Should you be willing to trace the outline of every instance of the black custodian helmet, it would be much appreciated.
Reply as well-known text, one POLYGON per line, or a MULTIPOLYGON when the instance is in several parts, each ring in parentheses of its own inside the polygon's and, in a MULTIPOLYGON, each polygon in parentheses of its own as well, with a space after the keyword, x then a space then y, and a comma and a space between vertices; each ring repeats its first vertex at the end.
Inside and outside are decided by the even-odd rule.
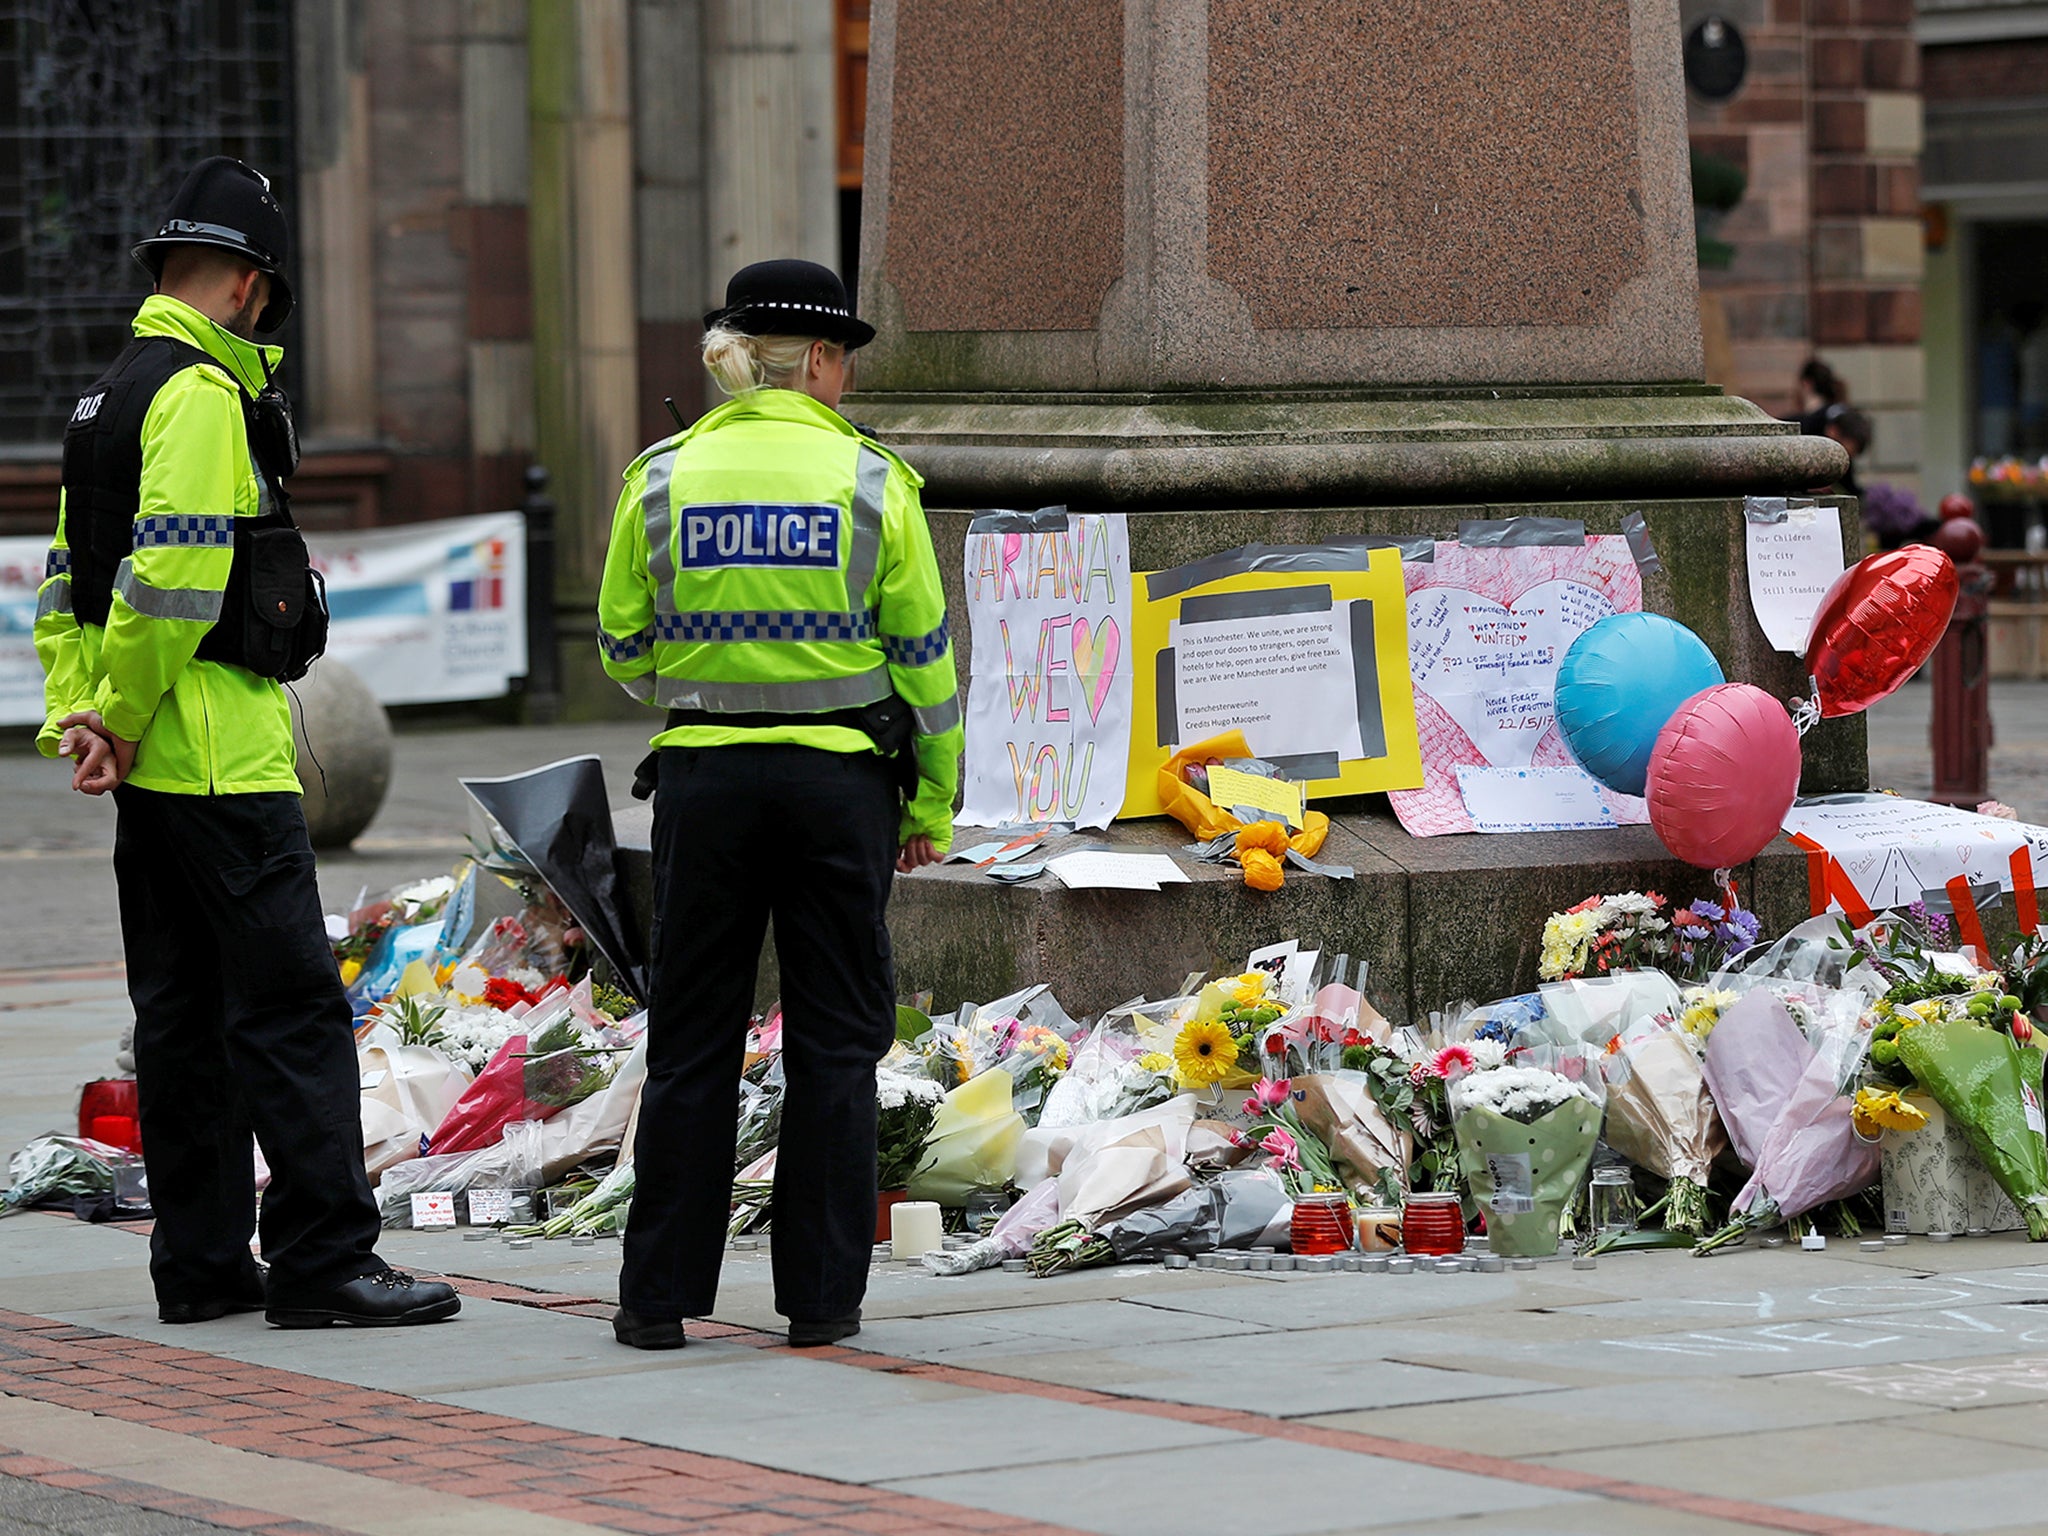
POLYGON ((257 329, 268 334, 283 325, 294 308, 294 297, 284 270, 290 250, 287 221, 266 177, 241 161, 223 155, 205 159, 188 174, 174 195, 157 234, 133 247, 134 258, 160 282, 165 252, 176 245, 200 245, 226 250, 242 257, 271 277, 270 297, 257 321, 257 329))

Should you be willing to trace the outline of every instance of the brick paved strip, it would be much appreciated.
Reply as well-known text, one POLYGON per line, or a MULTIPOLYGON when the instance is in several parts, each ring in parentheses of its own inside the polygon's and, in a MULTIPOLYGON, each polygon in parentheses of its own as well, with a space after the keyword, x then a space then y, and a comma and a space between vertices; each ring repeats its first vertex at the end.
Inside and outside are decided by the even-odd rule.
MULTIPOLYGON (((1243 1434, 1377 1457, 1633 1505, 1644 1505, 1804 1536, 1921 1536, 1911 1530, 1782 1508, 1766 1503, 1707 1495, 1420 1442, 1308 1424, 1254 1412, 1181 1404, 1094 1389, 1069 1387, 985 1370, 904 1359, 848 1346, 807 1351, 807 1357, 993 1393, 1036 1397, 1071 1404, 1206 1425, 1243 1434)), ((594 1310, 608 1317, 611 1309, 597 1300, 536 1291, 512 1284, 459 1277, 464 1292, 489 1287, 490 1299, 552 1310, 594 1310)), ((691 1338, 715 1338, 763 1349, 786 1348, 781 1334, 710 1322, 691 1322, 687 1330, 691 1338)))
MULTIPOLYGON (((1005 1536, 1079 1536, 1064 1528, 927 1499, 621 1439, 544 1428, 521 1421, 0 1310, 0 1393, 134 1423, 248 1452, 319 1465, 591 1525, 655 1536, 714 1531, 757 1536, 907 1532, 998 1532, 1005 1536), (235 1406, 256 1406, 257 1415, 228 1416, 235 1406)), ((37 1475, 58 1486, 97 1475, 59 1464, 37 1475)))
MULTIPOLYGON (((261 1536, 350 1536, 336 1527, 305 1522, 212 1499, 191 1496, 129 1479, 104 1475, 43 1457, 0 1452, 0 1486, 8 1479, 35 1484, 68 1495, 59 1506, 66 1527, 117 1532, 125 1527, 114 1513, 95 1509, 92 1500, 151 1512, 194 1523, 191 1529, 238 1530, 261 1536), (85 1518, 93 1521, 89 1527, 77 1524, 85 1518)), ((0 1517, 6 1514, 12 1501, 0 1499, 0 1517)))

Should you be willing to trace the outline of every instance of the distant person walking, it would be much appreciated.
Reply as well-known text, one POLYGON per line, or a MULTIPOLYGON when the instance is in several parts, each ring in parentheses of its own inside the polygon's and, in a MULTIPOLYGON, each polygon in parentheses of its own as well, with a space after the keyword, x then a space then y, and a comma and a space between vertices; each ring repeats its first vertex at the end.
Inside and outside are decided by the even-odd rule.
POLYGON ((34 640, 47 677, 41 751, 74 758, 73 788, 116 798, 115 870, 131 1000, 144 1155, 155 1216, 150 1267, 162 1322, 184 1324, 262 1308, 279 1327, 427 1322, 454 1315, 461 1303, 451 1287, 396 1273, 374 1253, 379 1221, 364 1169, 351 1012, 329 951, 295 770, 291 716, 278 679, 298 678, 325 642, 325 614, 282 488, 298 461, 288 403, 272 381, 283 353, 252 338, 282 326, 294 304, 285 274, 288 226, 265 178, 239 161, 220 156, 201 162, 182 183, 157 234, 134 249, 156 286, 132 322, 135 339, 79 401, 65 436, 59 520, 39 598, 34 640), (260 1219, 267 1280, 249 1251, 258 1220, 251 1131, 271 1170, 260 1219))
POLYGON ((1802 367, 1795 383, 1796 421, 1804 435, 1825 435, 1829 410, 1846 405, 1847 387, 1830 367, 1817 357, 1810 357, 1802 367))
POLYGON ((874 335, 851 311, 839 277, 814 263, 786 259, 750 265, 730 280, 725 307, 707 315, 702 357, 729 400, 628 467, 598 601, 604 667, 634 698, 668 710, 657 748, 653 838, 656 917, 647 1077, 634 1152, 636 1190, 625 1242, 615 1337, 639 1349, 682 1347, 683 1319, 712 1311, 725 1243, 736 1135, 735 1099, 764 935, 772 921, 781 975, 787 1084, 773 1198, 775 1298, 795 1346, 827 1344, 858 1331, 877 1213, 876 1065, 895 1040, 895 989, 885 911, 892 875, 935 861, 949 846, 962 731, 944 597, 914 470, 837 414, 855 350, 874 335))

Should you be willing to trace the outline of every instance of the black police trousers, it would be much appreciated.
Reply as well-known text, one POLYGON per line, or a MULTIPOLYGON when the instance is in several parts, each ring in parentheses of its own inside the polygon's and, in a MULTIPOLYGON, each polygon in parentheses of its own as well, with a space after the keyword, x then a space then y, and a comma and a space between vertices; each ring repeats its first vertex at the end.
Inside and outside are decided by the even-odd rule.
POLYGON ((740 1077, 763 938, 772 920, 781 979, 786 1083, 771 1212, 776 1310, 796 1321, 823 1321, 854 1313, 865 1295, 876 1218, 877 1128, 875 1066, 895 1040, 894 977, 884 916, 898 847, 899 796, 889 767, 878 755, 767 745, 661 750, 652 834, 656 909, 646 1078, 635 1145, 636 1188, 625 1235, 620 1294, 624 1308, 662 1322, 714 1309, 730 1206, 740 1077))
POLYGON ((325 935, 312 853, 298 797, 287 792, 209 796, 162 793, 125 785, 114 792, 118 807, 114 862, 131 1000, 143 1146, 155 1222, 151 1242, 151 1274, 160 1302, 192 1302, 248 1296, 256 1275, 249 1245, 257 1224, 252 1131, 271 1172, 261 1207, 261 1245, 275 1295, 317 1292, 374 1270, 379 1220, 363 1165, 358 1070, 350 1010, 325 935))

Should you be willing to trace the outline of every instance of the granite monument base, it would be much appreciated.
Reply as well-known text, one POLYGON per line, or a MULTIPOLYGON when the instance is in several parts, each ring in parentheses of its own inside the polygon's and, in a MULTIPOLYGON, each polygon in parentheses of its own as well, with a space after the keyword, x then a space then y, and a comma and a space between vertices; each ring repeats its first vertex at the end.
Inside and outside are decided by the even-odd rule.
MULTIPOLYGON (((1280 892, 1247 889, 1235 865, 1203 865, 1184 853, 1190 838, 1171 820, 1137 821, 1051 840, 1031 860, 1087 846, 1177 854, 1190 882, 1153 891, 1068 890, 1048 872, 1025 884, 1003 884, 956 862, 897 879, 889 916, 900 998, 928 991, 940 1012, 1045 982, 1073 1016, 1094 1015, 1140 995, 1169 996, 1188 973, 1235 971, 1251 949, 1287 938, 1370 963, 1370 989, 1378 1006, 1398 1023, 1467 1001, 1484 1001, 1535 987, 1543 924, 1550 915, 1595 894, 1650 889, 1677 900, 1711 896, 1710 876, 1670 858, 1646 826, 1596 832, 1411 838, 1373 796, 1337 810, 1320 861, 1351 866, 1353 879, 1333 879, 1290 870, 1280 892)), ((1783 932, 1810 912, 1805 856, 1783 838, 1735 874, 1744 905, 1756 911, 1767 935, 1783 932)), ((635 912, 652 913, 652 883, 645 808, 615 811, 635 912)), ((763 1008, 780 995, 772 944, 766 947, 755 991, 763 1008)))

